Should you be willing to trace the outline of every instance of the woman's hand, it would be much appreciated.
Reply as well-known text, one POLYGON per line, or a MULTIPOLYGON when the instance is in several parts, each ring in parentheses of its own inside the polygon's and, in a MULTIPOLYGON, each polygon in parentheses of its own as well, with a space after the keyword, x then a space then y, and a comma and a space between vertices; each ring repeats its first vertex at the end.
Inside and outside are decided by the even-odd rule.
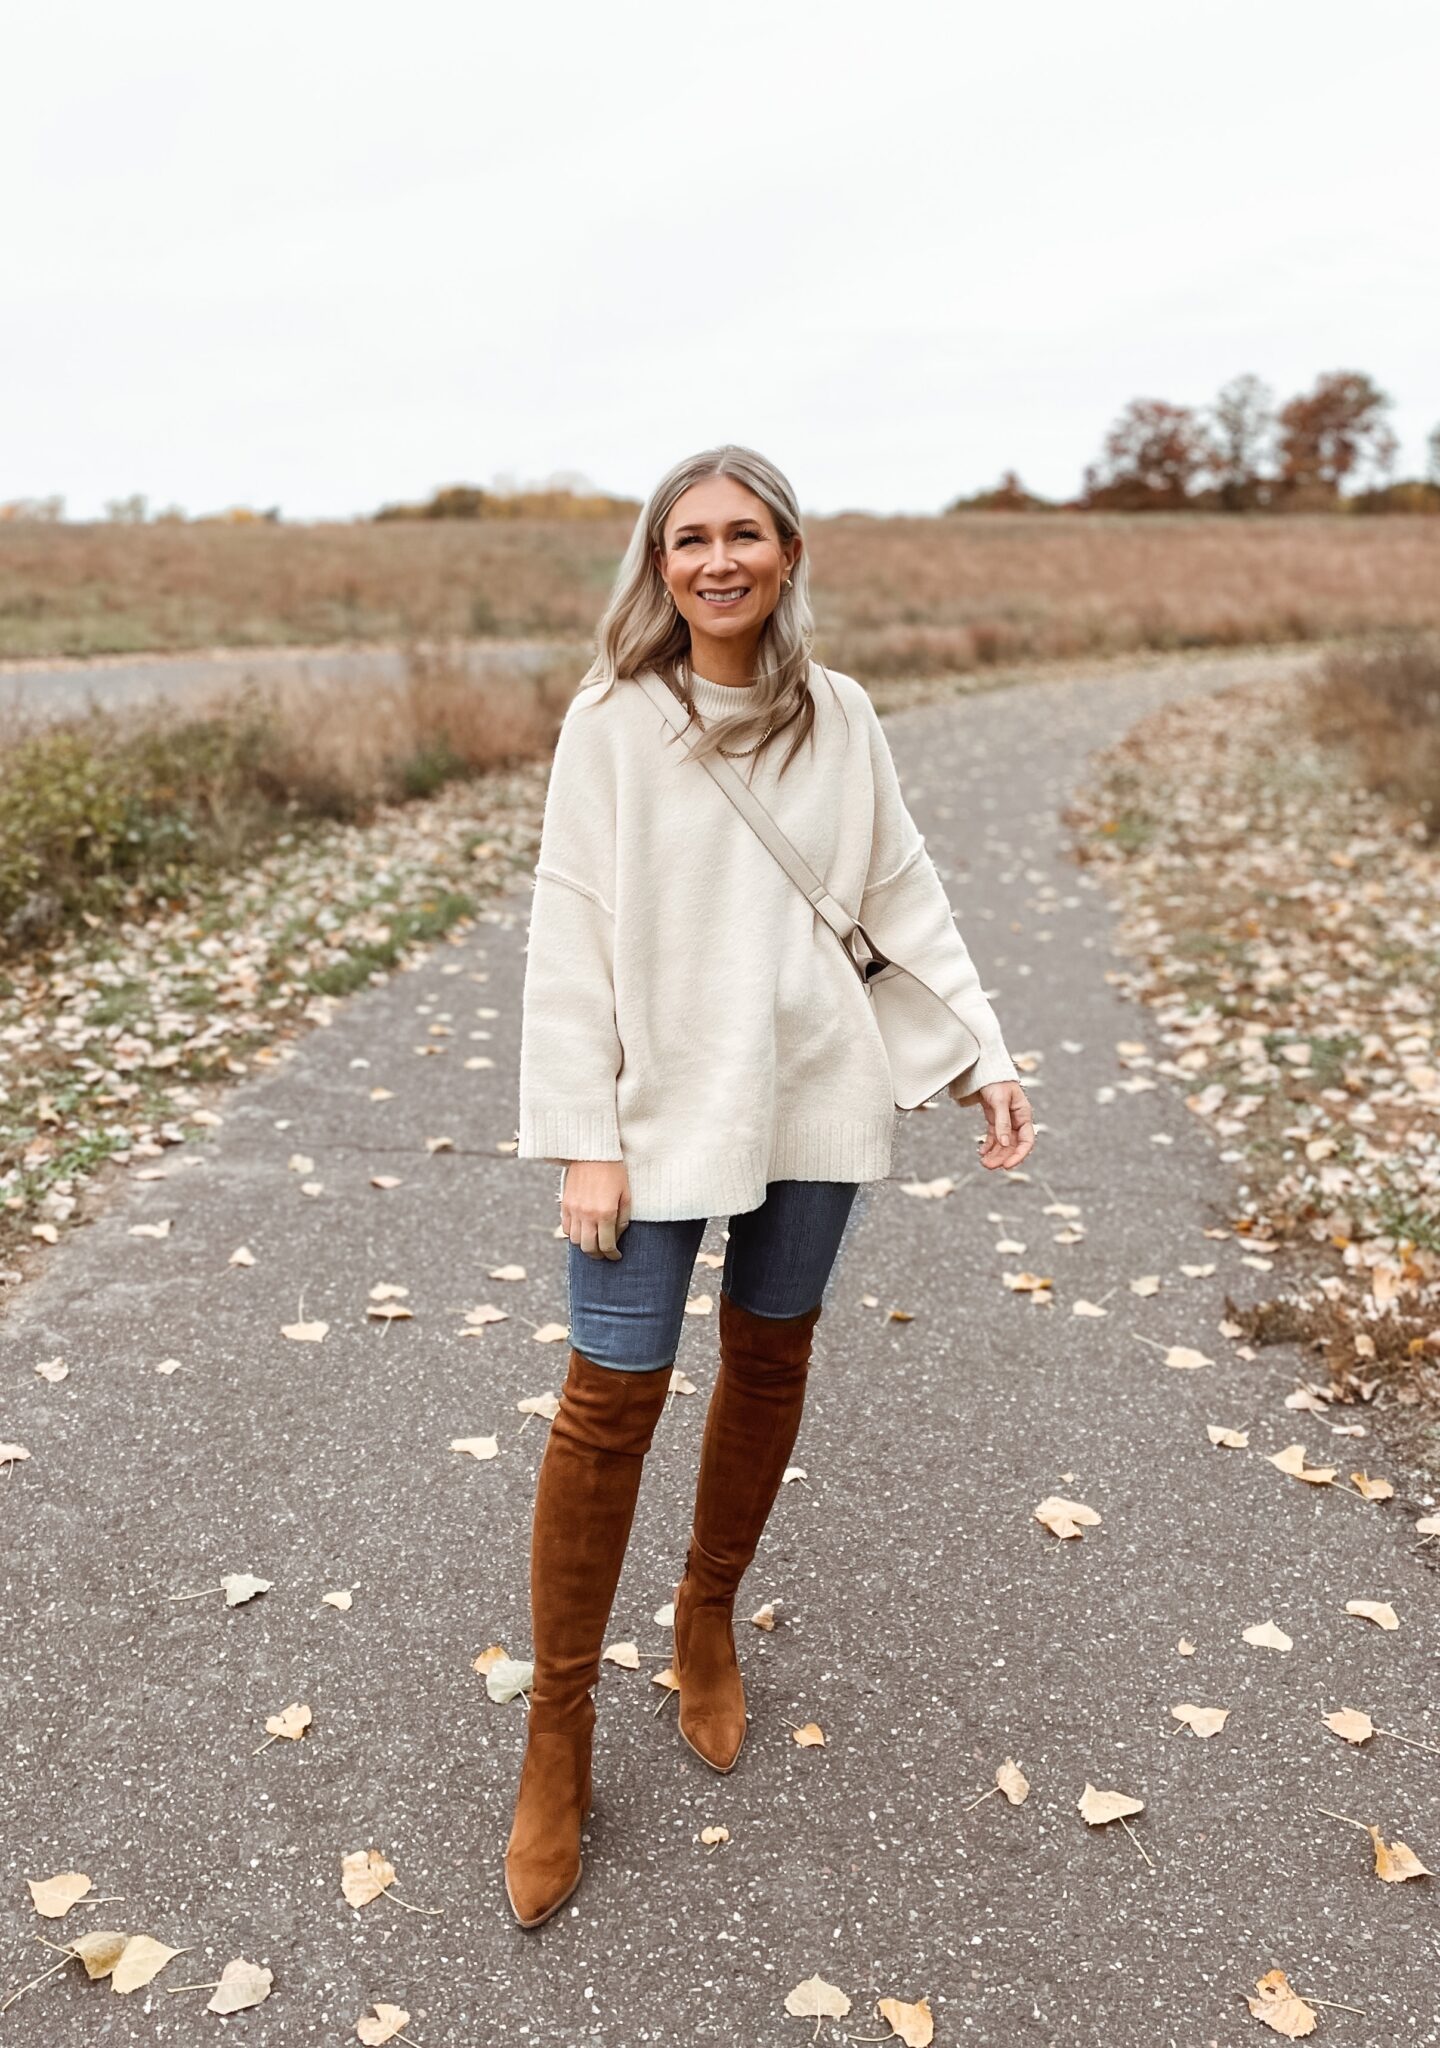
POLYGON ((1034 1126, 1031 1108, 1020 1084, 1015 1081, 1002 1081, 986 1085, 966 1096, 952 1095, 952 1099, 964 1107, 979 1099, 987 1124, 987 1133, 978 1155, 980 1163, 988 1169, 1014 1168, 1031 1152, 1034 1142, 1034 1126))
POLYGON ((577 1161, 568 1163, 561 1190, 562 1226, 570 1241, 591 1257, 622 1258, 616 1239, 629 1226, 631 1202, 627 1168, 623 1162, 601 1161, 577 1161))

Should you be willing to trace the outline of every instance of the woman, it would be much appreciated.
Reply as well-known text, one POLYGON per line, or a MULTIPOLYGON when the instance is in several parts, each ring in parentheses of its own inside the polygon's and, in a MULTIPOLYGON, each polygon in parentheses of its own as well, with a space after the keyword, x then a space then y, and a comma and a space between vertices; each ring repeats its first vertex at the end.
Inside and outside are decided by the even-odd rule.
POLYGON ((810 660, 812 626, 798 504, 786 479, 757 452, 729 444, 683 460, 657 485, 639 519, 598 634, 599 655, 567 709, 555 749, 536 868, 523 1001, 518 1155, 559 1163, 570 1300, 569 1371, 539 1470, 530 1549, 534 1664, 524 1757, 504 1868, 511 1910, 526 1928, 548 1919, 579 1884, 581 1826, 591 1804, 592 1688, 635 1508, 641 1468, 669 1387, 695 1255, 711 1215, 730 1219, 719 1306, 719 1369, 706 1416, 686 1566, 675 1595, 674 1653, 680 1733, 717 1772, 733 1767, 747 1727, 732 1605, 772 1506, 799 1427, 814 1327, 857 1189, 888 1176, 896 1111, 885 1048, 863 985, 833 932, 674 730, 638 678, 660 679, 689 713, 693 750, 746 758, 751 788, 882 952, 940 984, 979 1042, 979 1057, 947 1086, 955 1101, 981 1103, 988 1128, 981 1163, 1014 1168, 1033 1146, 1032 1114, 920 833, 904 804, 889 747, 865 689, 810 660))

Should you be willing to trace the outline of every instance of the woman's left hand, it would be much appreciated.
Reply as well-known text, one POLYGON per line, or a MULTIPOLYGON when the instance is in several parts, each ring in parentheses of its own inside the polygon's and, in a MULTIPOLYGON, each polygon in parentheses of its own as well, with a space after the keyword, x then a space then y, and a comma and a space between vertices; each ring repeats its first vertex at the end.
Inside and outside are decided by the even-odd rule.
MULTIPOLYGON (((1015 1081, 1001 1081, 980 1087, 978 1094, 988 1128, 978 1156, 981 1164, 990 1169, 1013 1169, 1032 1151, 1035 1136, 1032 1110, 1021 1085, 1015 1081)), ((952 1095, 952 1099, 964 1104, 976 1099, 973 1094, 963 1098, 952 1095)))

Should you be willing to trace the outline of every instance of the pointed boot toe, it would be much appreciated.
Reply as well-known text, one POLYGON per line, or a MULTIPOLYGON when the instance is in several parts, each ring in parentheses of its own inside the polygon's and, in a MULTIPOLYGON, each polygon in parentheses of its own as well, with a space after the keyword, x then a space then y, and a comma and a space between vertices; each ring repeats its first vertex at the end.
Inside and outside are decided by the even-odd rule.
POLYGON ((578 1886, 583 1870, 580 1833, 591 1806, 590 1753, 593 1712, 572 1729, 529 1732, 513 1820, 504 1858, 505 1887, 510 1906, 521 1927, 541 1925, 564 1904, 578 1886))
POLYGON ((678 1723, 685 1742, 715 1770, 726 1773, 736 1764, 747 1731, 746 1700, 733 1637, 733 1595, 723 1592, 705 1596, 694 1579, 695 1550, 692 1545, 691 1564, 675 1595, 674 1669, 679 1683, 678 1723))

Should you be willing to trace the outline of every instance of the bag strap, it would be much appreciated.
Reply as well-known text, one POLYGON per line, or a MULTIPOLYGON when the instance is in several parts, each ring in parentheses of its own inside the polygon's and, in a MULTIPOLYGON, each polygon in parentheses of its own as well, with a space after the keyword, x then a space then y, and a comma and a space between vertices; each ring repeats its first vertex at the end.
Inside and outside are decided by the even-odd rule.
MULTIPOLYGON (((868 978, 868 964, 888 964, 876 950, 858 920, 848 914, 775 821, 768 809, 724 756, 711 753, 700 761, 838 938, 862 981, 868 978), (856 956, 850 941, 858 931, 868 951, 869 961, 863 964, 856 956)), ((694 750, 683 708, 665 682, 652 670, 637 677, 647 694, 681 735, 692 757, 694 750)))

